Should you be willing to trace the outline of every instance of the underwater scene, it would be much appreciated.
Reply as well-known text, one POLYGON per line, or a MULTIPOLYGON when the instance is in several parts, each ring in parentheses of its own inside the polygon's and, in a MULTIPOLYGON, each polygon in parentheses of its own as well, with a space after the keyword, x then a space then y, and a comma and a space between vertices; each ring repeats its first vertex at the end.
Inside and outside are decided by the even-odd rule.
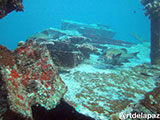
POLYGON ((106 0, 45 0, 35 0, 31 1, 23 0, 0 0, 0 120, 133 120, 160 120, 160 0, 114 0, 110 1, 106 0))

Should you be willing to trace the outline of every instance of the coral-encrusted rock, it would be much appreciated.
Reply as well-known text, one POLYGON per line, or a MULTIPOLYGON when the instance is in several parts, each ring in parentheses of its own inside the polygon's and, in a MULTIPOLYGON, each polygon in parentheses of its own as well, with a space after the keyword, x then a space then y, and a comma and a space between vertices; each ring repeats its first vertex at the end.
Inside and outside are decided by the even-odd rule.
POLYGON ((24 6, 22 5, 22 1, 24 0, 0 0, 0 19, 7 15, 9 13, 13 11, 14 10, 16 10, 16 12, 19 11, 23 11, 24 6))
POLYGON ((54 108, 59 102, 65 93, 67 89, 64 83, 61 79, 50 56, 49 52, 46 47, 38 45, 35 41, 31 40, 29 40, 22 46, 17 48, 13 53, 6 48, 2 46, 0 46, 0 59, 1 71, 3 79, 5 85, 4 85, 7 89, 7 96, 9 107, 10 110, 15 112, 25 117, 26 118, 32 118, 32 113, 31 106, 34 105, 40 105, 44 107, 48 110, 54 108))

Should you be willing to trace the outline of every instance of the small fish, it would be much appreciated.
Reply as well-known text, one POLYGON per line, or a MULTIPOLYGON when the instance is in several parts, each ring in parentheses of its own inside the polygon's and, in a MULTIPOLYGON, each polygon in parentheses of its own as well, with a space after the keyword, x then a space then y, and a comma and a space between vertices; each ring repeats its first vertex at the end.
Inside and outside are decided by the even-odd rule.
POLYGON ((136 13, 135 9, 133 12, 134 13, 136 13))
POLYGON ((143 72, 140 72, 140 74, 148 77, 152 77, 154 76, 143 72))

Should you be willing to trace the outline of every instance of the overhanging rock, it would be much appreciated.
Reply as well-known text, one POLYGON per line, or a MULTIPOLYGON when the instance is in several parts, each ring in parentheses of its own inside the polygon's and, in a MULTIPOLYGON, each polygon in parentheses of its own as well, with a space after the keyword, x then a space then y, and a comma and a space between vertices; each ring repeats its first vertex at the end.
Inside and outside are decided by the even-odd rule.
POLYGON ((23 6, 22 2, 24 1, 22 0, 0 0, 0 19, 4 17, 9 13, 15 10, 17 11, 15 12, 19 11, 23 11, 24 6, 23 6))

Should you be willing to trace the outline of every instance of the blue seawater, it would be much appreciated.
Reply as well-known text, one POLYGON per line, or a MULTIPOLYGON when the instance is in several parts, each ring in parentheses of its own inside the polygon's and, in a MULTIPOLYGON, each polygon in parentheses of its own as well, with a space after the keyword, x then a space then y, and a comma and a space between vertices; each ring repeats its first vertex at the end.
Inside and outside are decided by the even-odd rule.
POLYGON ((150 22, 148 18, 142 13, 145 11, 142 11, 143 7, 138 0, 34 0, 30 1, 28 0, 24 0, 23 5, 24 3, 24 12, 13 12, 4 18, 0 20, 0 44, 7 46, 11 50, 15 49, 18 41, 25 41, 31 34, 42 31, 50 27, 60 28, 62 18, 63 19, 78 21, 84 23, 98 23, 105 24, 111 26, 111 28, 117 32, 115 38, 118 39, 133 42, 138 42, 129 34, 132 32, 136 32, 144 38, 148 40, 150 39, 150 22))

